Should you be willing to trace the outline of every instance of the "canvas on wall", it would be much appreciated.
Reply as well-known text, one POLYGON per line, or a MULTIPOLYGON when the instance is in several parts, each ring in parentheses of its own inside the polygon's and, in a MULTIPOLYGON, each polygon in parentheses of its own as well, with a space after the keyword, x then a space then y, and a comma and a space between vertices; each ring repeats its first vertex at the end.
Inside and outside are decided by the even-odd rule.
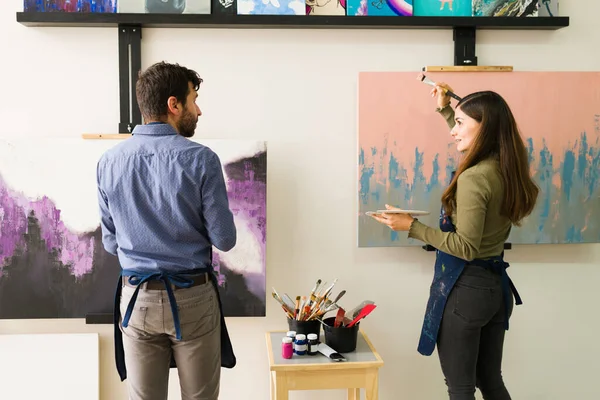
POLYGON ((346 0, 305 0, 306 8, 306 15, 346 15, 346 0))
POLYGON ((539 16, 552 17, 559 16, 559 0, 539 0, 539 9, 538 14, 539 16))
MULTIPOLYGON (((530 155, 531 173, 541 190, 536 207, 521 227, 513 227, 508 242, 518 244, 569 243, 600 243, 600 124, 600 72, 462 72, 457 73, 425 73, 434 81, 448 83, 460 97, 479 90, 494 90, 506 99, 514 114, 530 155)), ((393 232, 364 213, 384 208, 385 203, 403 208, 429 211, 431 215, 418 217, 427 225, 437 227, 441 203, 440 198, 460 157, 450 136, 450 129, 440 114, 435 111, 435 99, 430 97, 431 87, 416 80, 418 72, 364 72, 359 74, 358 107, 358 246, 365 247, 423 245, 419 241, 408 239, 406 232, 393 232)))
POLYGON ((237 14, 242 15, 306 15, 307 7, 304 0, 237 0, 237 14))
MULTIPOLYGON (((102 153, 123 139, 109 140, 86 140, 79 138, 13 138, 0 140, 0 319, 48 318, 83 318, 89 313, 113 313, 114 293, 120 270, 118 259, 105 251, 102 245, 96 187, 96 163, 102 153)), ((265 316, 266 254, 266 161, 267 151, 265 142, 229 140, 196 140, 214 150, 220 157, 227 184, 228 195, 238 234, 237 244, 231 251, 224 253, 214 249, 213 264, 218 280, 225 316, 265 316)))
POLYGON ((531 17, 538 16, 538 11, 539 5, 538 0, 473 0, 472 4, 473 8, 473 16, 512 17, 531 17))
POLYGON ((117 0, 24 0, 24 12, 68 12, 91 13, 117 13, 117 0))
POLYGON ((118 13, 151 13, 174 14, 211 14, 211 0, 118 0, 118 13))
POLYGON ((414 16, 472 16, 472 0, 419 0, 414 2, 414 16))

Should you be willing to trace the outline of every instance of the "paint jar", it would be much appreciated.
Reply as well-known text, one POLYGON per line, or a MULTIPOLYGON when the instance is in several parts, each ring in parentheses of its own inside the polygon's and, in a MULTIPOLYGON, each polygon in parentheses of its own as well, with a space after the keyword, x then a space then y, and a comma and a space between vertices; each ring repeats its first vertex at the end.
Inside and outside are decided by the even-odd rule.
POLYGON ((314 333, 312 333, 307 335, 308 343, 308 355, 316 355, 318 352, 318 343, 319 345, 318 336, 314 333))
POLYGON ((294 340, 296 336, 296 331, 291 330, 286 333, 286 336, 292 338, 292 340, 294 340))
POLYGON ((296 354, 299 355, 305 355, 307 351, 307 344, 306 335, 302 334, 297 334, 296 336, 294 348, 296 354))
POLYGON ((282 357, 285 359, 291 359, 294 353, 294 348, 293 339, 289 337, 285 336, 287 337, 283 337, 282 342, 282 357))

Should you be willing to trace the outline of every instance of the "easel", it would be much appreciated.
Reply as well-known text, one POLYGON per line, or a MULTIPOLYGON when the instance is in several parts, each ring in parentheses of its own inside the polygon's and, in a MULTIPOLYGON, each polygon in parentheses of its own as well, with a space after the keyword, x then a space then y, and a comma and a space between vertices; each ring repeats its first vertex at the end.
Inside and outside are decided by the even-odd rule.
POLYGON ((125 133, 115 134, 95 134, 85 133, 81 135, 83 139, 90 140, 107 139, 123 139, 128 138, 132 136, 133 135, 125 133))
MULTIPOLYGON (((427 72, 513 72, 513 66, 477 66, 477 57, 475 56, 474 41, 474 31, 472 40, 466 42, 464 41, 457 40, 457 35, 455 31, 455 63, 460 62, 464 64, 474 64, 470 65, 438 66, 427 66, 422 68, 422 71, 427 72), (469 54, 471 58, 461 58, 457 56, 462 50, 462 54, 469 54)), ((436 251, 436 248, 428 244, 421 247, 427 251, 436 251)), ((504 250, 508 250, 512 249, 512 243, 506 242, 504 245, 504 250)))

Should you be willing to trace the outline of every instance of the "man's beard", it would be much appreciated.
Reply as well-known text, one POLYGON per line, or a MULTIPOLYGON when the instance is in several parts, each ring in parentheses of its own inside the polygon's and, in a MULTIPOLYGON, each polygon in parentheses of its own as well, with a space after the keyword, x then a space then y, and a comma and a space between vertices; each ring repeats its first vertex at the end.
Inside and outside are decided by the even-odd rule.
POLYGON ((182 114, 182 118, 178 121, 177 125, 177 129, 180 135, 187 138, 194 136, 197 123, 197 117, 194 116, 194 114, 186 110, 183 116, 182 114))

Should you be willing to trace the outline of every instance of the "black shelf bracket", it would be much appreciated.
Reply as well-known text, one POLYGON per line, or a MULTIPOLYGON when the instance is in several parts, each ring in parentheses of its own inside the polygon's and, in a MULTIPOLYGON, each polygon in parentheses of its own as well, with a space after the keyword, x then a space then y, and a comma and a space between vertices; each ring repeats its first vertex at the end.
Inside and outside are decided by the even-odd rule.
POLYGON ((142 117, 138 105, 135 90, 138 74, 141 69, 141 25, 134 25, 118 24, 119 36, 118 35, 119 54, 119 87, 120 109, 120 122, 118 127, 119 133, 131 133, 135 126, 142 123, 142 117))
POLYGON ((454 59, 454 66, 477 66, 476 47, 476 26, 466 27, 459 27, 455 26, 453 29, 453 38, 455 46, 454 59))
POLYGON ((88 313, 85 318, 86 322, 86 324, 113 324, 113 313, 88 313))

